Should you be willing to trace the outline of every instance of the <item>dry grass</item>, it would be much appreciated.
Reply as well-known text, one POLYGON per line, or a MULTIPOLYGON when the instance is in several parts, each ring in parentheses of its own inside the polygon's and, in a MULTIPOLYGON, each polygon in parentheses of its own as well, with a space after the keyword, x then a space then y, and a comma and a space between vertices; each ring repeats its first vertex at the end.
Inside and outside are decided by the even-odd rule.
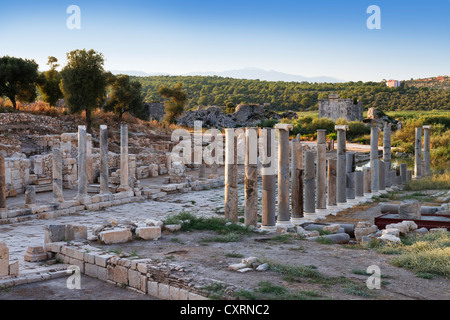
POLYGON ((446 190, 450 189, 450 171, 445 171, 445 172, 433 174, 433 175, 416 180, 412 180, 407 183, 404 190, 414 191, 429 190, 446 190))

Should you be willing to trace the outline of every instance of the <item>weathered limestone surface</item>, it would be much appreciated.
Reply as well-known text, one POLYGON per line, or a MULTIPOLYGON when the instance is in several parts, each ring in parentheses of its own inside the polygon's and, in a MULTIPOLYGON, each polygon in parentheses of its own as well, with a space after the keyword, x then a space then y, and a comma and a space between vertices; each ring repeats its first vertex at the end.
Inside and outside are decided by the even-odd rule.
POLYGON ((120 185, 118 191, 127 191, 131 189, 129 185, 129 165, 128 142, 128 128, 127 124, 121 124, 120 149, 120 185))
POLYGON ((337 203, 346 203, 346 182, 347 178, 346 171, 346 130, 348 130, 348 126, 334 126, 337 131, 337 177, 336 179, 337 183, 336 190, 337 194, 336 199, 337 197, 337 203))
POLYGON ((364 195, 364 172, 362 171, 356 171, 355 174, 355 197, 363 197, 364 195))
POLYGON ((305 214, 315 214, 315 193, 316 185, 315 178, 314 153, 307 151, 305 154, 305 163, 304 161, 305 169, 305 179, 304 177, 305 185, 304 210, 305 214))
POLYGON ((418 201, 414 200, 407 200, 401 202, 398 208, 398 214, 400 219, 420 219, 421 217, 421 207, 418 201))
POLYGON ((317 198, 316 209, 326 209, 326 182, 327 184, 326 177, 326 170, 327 172, 326 163, 326 130, 322 129, 317 130, 317 175, 316 173, 317 179, 317 198))
POLYGON ((430 138, 431 138, 430 134, 431 126, 429 125, 427 126, 423 126, 424 137, 423 156, 424 166, 424 170, 423 175, 430 175, 431 172, 430 167, 431 165, 430 160, 430 156, 431 142, 430 138))
POLYGON ((335 206, 337 205, 336 196, 336 172, 337 160, 335 159, 329 159, 328 162, 328 192, 327 197, 328 195, 328 200, 327 202, 328 206, 335 206))
POLYGON ((158 240, 161 236, 161 228, 158 226, 151 226, 149 227, 140 227, 136 228, 136 236, 144 240, 158 240))
POLYGON ((378 146, 378 129, 375 125, 374 127, 371 127, 371 134, 370 147, 371 145, 370 154, 370 158, 371 178, 371 188, 372 192, 378 192, 379 190, 379 169, 378 146))
POLYGON ((258 148, 257 138, 258 128, 246 128, 245 137, 245 144, 246 148, 245 159, 245 204, 244 221, 245 225, 252 225, 256 227, 258 218, 257 214, 258 212, 258 169, 257 165, 258 161, 257 156, 258 156, 257 152, 258 148))
POLYGON ((347 178, 346 193, 347 199, 355 199, 356 195, 355 194, 355 176, 356 158, 356 154, 353 152, 349 152, 347 153, 346 154, 346 167, 347 175, 346 173, 347 178))
POLYGON ((9 250, 5 242, 0 242, 0 276, 4 276, 8 275, 9 259, 9 250))
POLYGON ((109 172, 108 149, 108 133, 106 125, 101 125, 100 128, 100 179, 99 177, 100 183, 100 194, 109 193, 109 172))
POLYGON ((5 166, 5 160, 4 156, 0 155, 0 210, 5 209, 6 209, 6 185, 5 166))
POLYGON ((290 174, 289 161, 289 130, 293 130, 293 126, 289 124, 278 124, 274 127, 278 130, 278 138, 279 136, 278 145, 278 223, 290 223, 289 194, 289 178, 290 174))
POLYGON ((275 209, 276 203, 275 198, 276 184, 275 163, 275 130, 271 128, 264 128, 261 132, 263 137, 262 141, 263 141, 261 161, 262 165, 261 171, 262 179, 262 228, 274 228, 276 223, 275 218, 275 209))
POLYGON ((63 191, 63 160, 61 152, 62 151, 58 148, 53 148, 52 151, 53 171, 52 169, 53 179, 53 201, 56 202, 64 202, 63 191))
POLYGON ((87 178, 87 154, 86 131, 86 126, 78 126, 78 194, 78 198, 82 198, 87 196, 87 187, 88 183, 87 178))
POLYGON ((237 163, 237 138, 234 129, 225 129, 225 197, 225 217, 231 221, 236 222, 238 221, 238 192, 237 188, 238 184, 237 163))
POLYGON ((123 243, 128 242, 132 240, 132 234, 130 230, 128 229, 115 229, 113 230, 109 230, 100 232, 98 236, 100 241, 105 244, 112 244, 123 243))
POLYGON ((418 178, 422 176, 422 171, 421 173, 422 165, 422 157, 421 153, 422 139, 422 128, 420 127, 416 127, 415 130, 415 147, 414 168, 414 174, 415 178, 418 178))
POLYGON ((296 218, 297 219, 303 218, 303 171, 303 150, 299 134, 292 142, 292 148, 291 155, 292 153, 291 174, 291 201, 292 211, 291 222, 295 222, 296 218))

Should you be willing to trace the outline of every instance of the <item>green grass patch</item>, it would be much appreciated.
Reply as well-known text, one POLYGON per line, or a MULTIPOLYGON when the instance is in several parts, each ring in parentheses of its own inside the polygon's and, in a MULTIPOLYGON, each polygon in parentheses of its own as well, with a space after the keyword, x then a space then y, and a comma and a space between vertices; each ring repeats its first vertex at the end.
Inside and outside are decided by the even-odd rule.
POLYGON ((236 297, 241 299, 250 300, 308 300, 320 298, 323 296, 315 291, 303 291, 299 290, 291 291, 286 288, 272 283, 268 281, 262 281, 258 283, 258 287, 253 291, 243 290, 236 292, 236 297))
POLYGON ((243 258, 244 256, 244 255, 234 252, 230 252, 232 253, 226 253, 225 255, 226 257, 235 258, 243 258))
POLYGON ((204 238, 199 241, 201 242, 217 242, 222 243, 233 242, 237 242, 241 240, 243 235, 232 232, 224 235, 220 235, 208 238, 204 238))

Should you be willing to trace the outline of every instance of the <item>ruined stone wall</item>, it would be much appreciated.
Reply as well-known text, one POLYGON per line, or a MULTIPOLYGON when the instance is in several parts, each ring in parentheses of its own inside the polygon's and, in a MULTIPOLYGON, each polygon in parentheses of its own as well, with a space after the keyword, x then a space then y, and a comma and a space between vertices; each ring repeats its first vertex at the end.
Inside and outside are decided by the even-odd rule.
POLYGON ((353 99, 319 99, 319 118, 329 118, 335 121, 340 118, 343 118, 349 121, 363 121, 363 107, 361 101, 356 104, 353 103, 353 99))

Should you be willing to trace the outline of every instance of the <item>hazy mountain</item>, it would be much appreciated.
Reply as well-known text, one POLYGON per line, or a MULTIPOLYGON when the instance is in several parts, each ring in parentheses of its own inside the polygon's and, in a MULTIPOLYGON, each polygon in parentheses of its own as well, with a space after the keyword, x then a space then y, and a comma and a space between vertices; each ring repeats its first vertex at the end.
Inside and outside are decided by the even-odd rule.
POLYGON ((125 75, 144 77, 151 76, 168 75, 172 75, 172 74, 160 72, 159 73, 155 72, 151 73, 147 73, 142 71, 128 70, 110 70, 111 73, 115 75, 122 74, 127 74, 125 75))
MULTIPOLYGON (((258 79, 264 81, 273 81, 296 82, 300 82, 304 81, 311 82, 329 82, 333 83, 338 82, 347 82, 344 80, 326 76, 308 77, 280 72, 273 70, 267 70, 256 68, 244 68, 242 69, 231 70, 219 72, 213 71, 197 72, 193 72, 182 74, 182 76, 213 76, 228 77, 238 79, 244 79, 253 80, 258 79)), ((150 73, 132 70, 111 70, 111 73, 116 74, 126 74, 132 76, 142 76, 140 77, 152 76, 167 75, 171 76, 175 74, 163 73, 164 72, 155 73, 150 73)))
POLYGON ((267 70, 256 68, 242 68, 244 69, 231 70, 220 72, 209 71, 207 72, 192 72, 184 75, 216 76, 224 77, 228 77, 240 79, 247 79, 252 80, 257 79, 265 81, 273 81, 296 82, 300 82, 304 81, 311 82, 347 82, 344 80, 326 76, 308 77, 280 72, 273 70, 267 70))

